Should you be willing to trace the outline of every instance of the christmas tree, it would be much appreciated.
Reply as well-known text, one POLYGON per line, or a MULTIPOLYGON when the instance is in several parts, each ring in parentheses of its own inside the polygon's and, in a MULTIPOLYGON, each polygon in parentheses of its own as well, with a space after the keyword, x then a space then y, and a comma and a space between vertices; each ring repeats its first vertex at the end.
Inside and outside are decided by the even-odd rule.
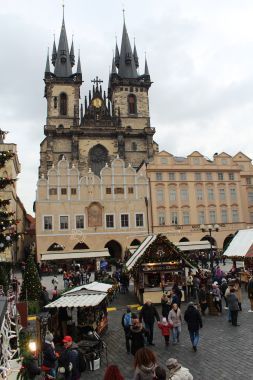
MULTIPOLYGON (((15 157, 15 153, 11 151, 6 151, 1 149, 0 152, 0 252, 4 252, 8 247, 11 247, 18 237, 16 230, 16 226, 18 222, 15 217, 15 213, 8 210, 8 206, 10 205, 10 199, 5 199, 5 188, 10 185, 13 185, 16 180, 2 175, 3 170, 5 167, 7 162, 15 157)), ((0 143, 3 143, 5 136, 7 132, 0 130, 0 143)))
POLYGON ((42 288, 38 272, 37 267, 34 260, 34 256, 30 253, 26 262, 25 273, 24 271, 23 281, 21 289, 20 299, 22 300, 35 301, 39 301, 41 295, 42 289, 42 288))

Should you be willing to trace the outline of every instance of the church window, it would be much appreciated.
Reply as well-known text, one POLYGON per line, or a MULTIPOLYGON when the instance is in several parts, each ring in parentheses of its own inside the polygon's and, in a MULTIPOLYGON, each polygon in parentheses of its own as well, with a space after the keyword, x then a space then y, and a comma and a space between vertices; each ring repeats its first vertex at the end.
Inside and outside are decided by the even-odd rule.
POLYGON ((54 107, 56 110, 57 106, 57 97, 54 97, 54 107))
POLYGON ((109 162, 108 153, 105 147, 100 144, 96 144, 93 148, 90 149, 89 154, 89 166, 94 174, 98 176, 100 176, 100 172, 102 168, 104 168, 107 162, 109 162))
POLYGON ((57 195, 57 188, 50 188, 49 191, 49 195, 57 195))
POLYGON ((106 194, 111 194, 112 193, 111 188, 112 187, 108 187, 107 189, 106 187, 106 194))
POLYGON ((136 114, 137 112, 137 107, 136 96, 132 94, 131 93, 128 97, 128 108, 129 114, 136 114))
POLYGON ((60 96, 60 114, 63 115, 67 115, 67 95, 65 93, 61 93, 60 96))
POLYGON ((137 151, 137 143, 136 142, 132 142, 132 151, 137 151))
POLYGON ((61 188, 61 195, 67 195, 67 188, 61 188))

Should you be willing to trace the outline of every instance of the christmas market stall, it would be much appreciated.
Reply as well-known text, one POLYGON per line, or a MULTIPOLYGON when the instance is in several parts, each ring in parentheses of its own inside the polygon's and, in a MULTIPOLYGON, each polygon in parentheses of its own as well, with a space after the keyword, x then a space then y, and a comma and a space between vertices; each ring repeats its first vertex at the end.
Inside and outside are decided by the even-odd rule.
MULTIPOLYGON (((141 303, 145 303, 148 299, 155 303, 159 303, 164 292, 171 291, 174 284, 176 284, 183 290, 185 289, 186 281, 186 268, 194 268, 185 258, 182 252, 163 235, 156 235, 144 240, 145 243, 141 245, 127 262, 126 267, 132 274, 134 281, 134 286, 135 292, 141 303)), ((184 300, 184 292, 182 291, 183 296, 182 301, 184 300)))
POLYGON ((77 287, 65 293, 59 298, 46 306, 47 309, 51 309, 52 313, 52 323, 51 330, 56 336, 60 334, 61 338, 65 335, 70 335, 77 341, 83 338, 81 337, 87 334, 91 331, 95 331, 99 334, 103 333, 106 329, 108 325, 107 310, 107 300, 108 294, 104 291, 99 291, 86 289, 83 287, 77 287))
POLYGON ((247 283, 250 276, 250 272, 253 272, 253 229, 247 229, 243 230, 240 230, 237 232, 227 248, 222 255, 233 261, 233 269, 239 275, 242 282, 247 283), (241 262, 239 269, 237 262, 241 262))

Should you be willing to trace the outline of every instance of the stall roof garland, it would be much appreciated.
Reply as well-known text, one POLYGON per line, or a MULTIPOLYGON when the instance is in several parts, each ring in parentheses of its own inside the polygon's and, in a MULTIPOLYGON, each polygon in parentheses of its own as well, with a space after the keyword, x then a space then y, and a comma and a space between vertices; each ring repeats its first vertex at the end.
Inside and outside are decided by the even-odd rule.
POLYGON ((140 265, 147 263, 161 263, 171 261, 180 261, 184 260, 189 266, 195 266, 193 262, 187 257, 169 240, 164 235, 158 234, 157 237, 145 251, 143 255, 137 260, 131 271, 135 279, 136 277, 137 279, 140 265))

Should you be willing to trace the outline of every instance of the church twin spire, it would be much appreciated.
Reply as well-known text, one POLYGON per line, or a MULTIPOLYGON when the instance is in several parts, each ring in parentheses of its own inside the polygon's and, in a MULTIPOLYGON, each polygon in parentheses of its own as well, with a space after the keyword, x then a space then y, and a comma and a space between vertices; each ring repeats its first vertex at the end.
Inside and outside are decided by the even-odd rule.
MULTIPOLYGON (((111 74, 117 74, 120 78, 124 79, 136 79, 140 77, 138 74, 137 70, 139 67, 139 60, 136 45, 134 41, 134 49, 132 50, 125 22, 125 18, 124 20, 122 38, 121 45, 120 54, 118 46, 116 41, 115 54, 113 58, 111 74), (116 67, 119 71, 117 73, 116 67)), ((149 76, 149 72, 147 63, 147 59, 145 57, 145 67, 144 76, 149 76)))
MULTIPOLYGON (((56 49, 56 44, 54 39, 51 61, 54 67, 54 73, 55 77, 66 78, 72 76, 72 68, 75 64, 74 43, 72 38, 71 48, 69 52, 67 35, 65 25, 64 14, 63 12, 63 17, 61 31, 59 40, 58 49, 56 49)), ((48 53, 46 64, 45 74, 51 74, 50 68, 49 57, 48 53)), ((77 68, 77 74, 81 74, 81 68, 80 55, 79 53, 77 68)))

